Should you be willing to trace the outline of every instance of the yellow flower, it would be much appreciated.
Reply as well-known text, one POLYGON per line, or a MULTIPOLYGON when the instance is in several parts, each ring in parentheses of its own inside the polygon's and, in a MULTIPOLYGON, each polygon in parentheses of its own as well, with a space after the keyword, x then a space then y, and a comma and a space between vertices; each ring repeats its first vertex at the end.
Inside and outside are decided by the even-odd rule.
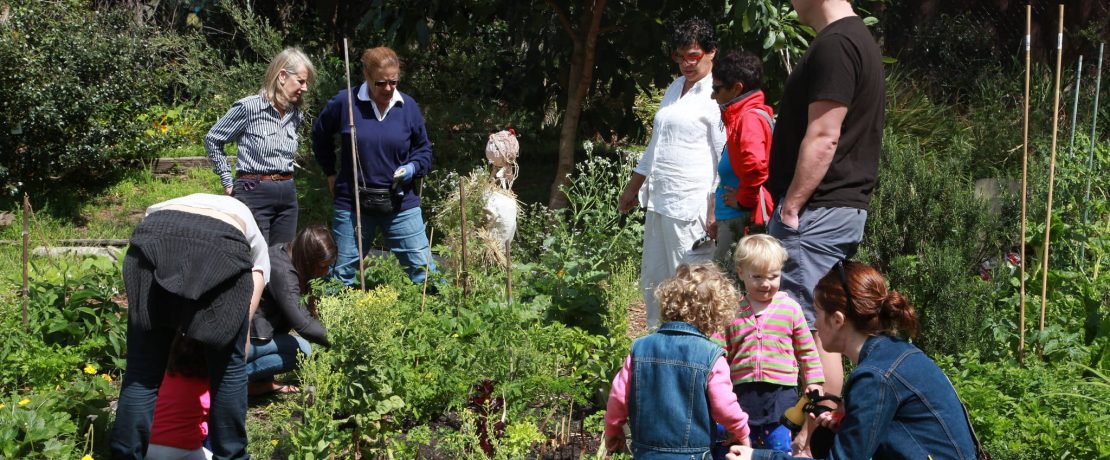
POLYGON ((6 407, 6 405, 2 403, 0 403, 0 409, 4 409, 2 408, 6 407))
POLYGON ((94 460, 94 458, 90 455, 87 454, 83 456, 81 460, 94 460))
POLYGON ((101 379, 102 377, 105 381, 110 382, 112 381, 112 379, 110 375, 105 373, 106 374, 101 374, 101 379))
POLYGON ((25 399, 21 399, 18 403, 19 406, 24 406, 30 403, 31 402, 29 399, 23 398, 25 399))
POLYGON ((97 369, 93 366, 90 364, 86 364, 86 365, 83 370, 86 374, 93 375, 97 374, 97 369))
POLYGON ((279 442, 279 440, 277 439, 272 439, 270 443, 271 443, 272 446, 278 446, 279 442))

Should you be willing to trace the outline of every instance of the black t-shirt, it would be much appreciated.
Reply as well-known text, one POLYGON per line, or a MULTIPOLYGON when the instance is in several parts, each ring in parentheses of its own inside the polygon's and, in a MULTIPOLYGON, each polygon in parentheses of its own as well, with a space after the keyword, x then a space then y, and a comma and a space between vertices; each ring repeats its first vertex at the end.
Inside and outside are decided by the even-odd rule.
POLYGON ((831 100, 848 106, 837 149, 826 174, 805 206, 809 209, 824 207, 845 207, 867 209, 877 179, 885 114, 885 81, 880 49, 860 17, 850 16, 833 22, 820 32, 787 79, 774 134, 769 169, 769 190, 777 200, 785 195, 794 176, 801 143, 807 131, 809 104, 821 100, 831 100))

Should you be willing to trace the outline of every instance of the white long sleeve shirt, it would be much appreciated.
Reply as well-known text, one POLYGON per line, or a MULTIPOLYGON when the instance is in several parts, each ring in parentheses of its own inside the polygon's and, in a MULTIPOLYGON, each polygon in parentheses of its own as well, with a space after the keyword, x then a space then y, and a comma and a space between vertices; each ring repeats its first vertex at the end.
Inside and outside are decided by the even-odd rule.
POLYGON ((653 134, 645 152, 633 171, 647 177, 640 191, 640 201, 646 209, 679 220, 691 221, 706 217, 709 198, 718 185, 717 167, 726 139, 719 106, 711 97, 712 74, 697 81, 683 96, 682 89, 686 80, 682 75, 668 86, 653 122, 653 134))

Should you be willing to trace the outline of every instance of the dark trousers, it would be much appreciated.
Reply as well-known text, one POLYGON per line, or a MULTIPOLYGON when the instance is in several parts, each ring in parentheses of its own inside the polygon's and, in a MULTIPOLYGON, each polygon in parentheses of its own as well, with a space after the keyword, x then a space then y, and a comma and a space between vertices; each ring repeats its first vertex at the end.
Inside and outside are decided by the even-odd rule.
MULTIPOLYGON (((130 322, 127 339, 127 367, 123 380, 110 446, 113 459, 143 459, 149 442, 157 395, 164 374, 172 341, 176 333, 175 329, 158 325, 147 331, 130 322)), ((206 347, 205 351, 210 378, 211 407, 208 421, 209 437, 214 459, 248 459, 246 424, 247 396, 247 376, 244 351, 249 329, 247 318, 231 343, 223 347, 206 347)))
POLYGON ((245 204, 252 211, 260 231, 269 246, 292 241, 296 235, 299 210, 294 180, 279 180, 235 179, 233 187, 233 196, 245 204))

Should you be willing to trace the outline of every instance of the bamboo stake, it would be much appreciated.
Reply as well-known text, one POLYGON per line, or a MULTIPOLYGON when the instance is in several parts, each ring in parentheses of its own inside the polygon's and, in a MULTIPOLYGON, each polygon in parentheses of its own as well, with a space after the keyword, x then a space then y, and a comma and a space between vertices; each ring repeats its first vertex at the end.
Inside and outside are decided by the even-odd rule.
POLYGON ((1060 93, 1060 85, 1062 61, 1062 52, 1064 17, 1064 5, 1060 3, 1057 45, 1057 52, 1052 136, 1051 147, 1048 193, 1042 265, 1042 285, 1041 294, 1040 325, 1039 330, 1043 333, 1045 326, 1045 321, 1047 302, 1047 284, 1049 260, 1054 180, 1058 132, 1060 93))
POLYGON ((354 121, 352 89, 351 85, 348 46, 348 40, 344 37, 344 57, 346 84, 347 88, 348 115, 352 161, 352 167, 355 216, 355 227, 358 255, 360 286, 361 290, 366 291, 364 258, 362 224, 361 219, 361 209, 359 183, 359 165, 357 149, 357 135, 354 121))
POLYGON ((1019 333, 1018 356, 1019 364, 1024 364, 1025 332, 1025 284, 1026 279, 1025 272, 1027 192, 1028 162, 1029 119, 1030 101, 1030 81, 1031 67, 1030 60, 1031 38, 1031 24, 1032 10, 1031 5, 1027 4, 1026 12, 1025 57, 1025 64, 1026 68, 1024 94, 1023 161, 1021 212, 1021 220, 1020 255, 1019 259, 1020 269, 1020 282, 1019 333))
POLYGON ((430 276, 430 266, 432 262, 431 255, 431 248, 433 243, 435 227, 433 226, 430 232, 429 241, 429 255, 428 262, 425 267, 425 277, 423 285, 422 299, 421 306, 421 312, 423 312, 425 307, 427 294, 427 290, 430 276))
POLYGON ((1074 145, 1076 126, 1077 114, 1081 84, 1083 57, 1081 54, 1078 59, 1075 76, 1075 90, 1070 127, 1070 135, 1068 153, 1068 157, 1070 158, 1074 156, 1074 145))
POLYGON ((513 273, 513 269, 511 253, 511 241, 505 243, 505 251, 507 267, 507 277, 506 281, 507 285, 507 303, 511 308, 513 301, 513 293, 512 289, 513 273))
POLYGON ((461 245, 461 279, 464 298, 469 296, 469 280, 467 260, 467 234, 466 223, 465 200, 465 178, 460 175, 459 186, 460 209, 461 245))
POLYGON ((25 192, 23 198, 23 211, 22 234, 23 247, 22 256, 22 324, 25 332, 29 332, 29 254, 30 248, 29 233, 30 203, 28 194, 25 192))
MULTIPOLYGON (((1090 199, 1091 183, 1094 173, 1093 169, 1094 165, 1093 161, 1096 142, 1096 132, 1099 104, 1099 93, 1101 89, 1101 80, 1104 49, 1105 43, 1100 43, 1098 54, 1098 62, 1096 76, 1095 96, 1094 100, 1089 149, 1089 155, 1087 167, 1087 177, 1084 203, 1088 203, 1090 199)), ((1080 245, 1080 260, 1084 267, 1086 267, 1085 256, 1085 245, 1080 245)), ((1089 206, 1085 206, 1083 213, 1083 222, 1085 225, 1089 223, 1089 206)))

